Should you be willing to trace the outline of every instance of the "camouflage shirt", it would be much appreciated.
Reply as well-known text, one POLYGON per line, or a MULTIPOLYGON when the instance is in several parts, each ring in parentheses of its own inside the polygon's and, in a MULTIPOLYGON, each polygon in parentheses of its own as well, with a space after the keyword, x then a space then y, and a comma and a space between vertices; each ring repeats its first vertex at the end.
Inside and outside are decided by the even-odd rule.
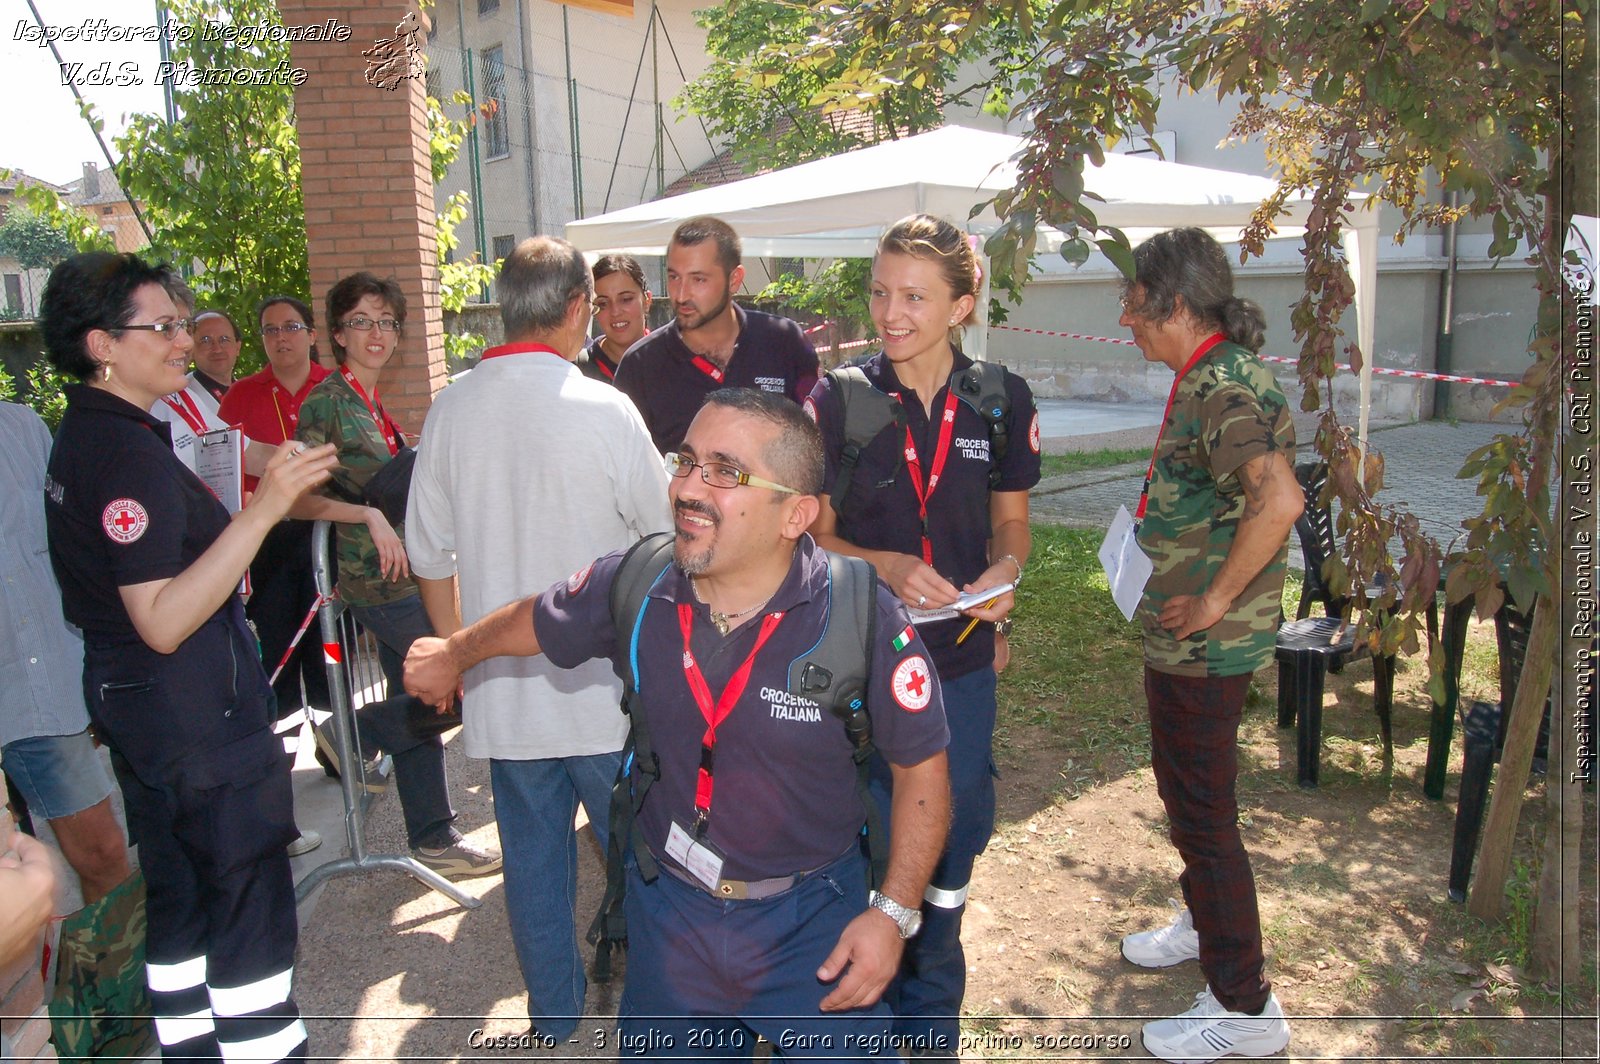
POLYGON ((1274 648, 1287 553, 1287 538, 1272 562, 1254 577, 1219 623, 1180 642, 1158 624, 1158 615, 1169 597, 1204 593, 1229 553, 1246 499, 1236 473, 1246 462, 1276 451, 1293 461, 1294 433, 1287 403, 1271 372, 1248 349, 1223 341, 1181 380, 1158 448, 1147 511, 1137 539, 1155 567, 1137 614, 1143 628, 1146 665, 1160 672, 1192 676, 1227 676, 1251 673, 1269 662, 1274 648))
MULTIPOLYGON (((311 390, 301 405, 296 437, 310 445, 335 443, 340 464, 323 493, 336 500, 358 501, 367 482, 391 457, 384 435, 362 397, 336 371, 311 390)), ((415 583, 409 577, 390 582, 382 577, 378 552, 366 523, 336 523, 339 594, 349 604, 368 606, 388 604, 418 593, 415 583)), ((403 526, 394 530, 403 537, 403 526)))

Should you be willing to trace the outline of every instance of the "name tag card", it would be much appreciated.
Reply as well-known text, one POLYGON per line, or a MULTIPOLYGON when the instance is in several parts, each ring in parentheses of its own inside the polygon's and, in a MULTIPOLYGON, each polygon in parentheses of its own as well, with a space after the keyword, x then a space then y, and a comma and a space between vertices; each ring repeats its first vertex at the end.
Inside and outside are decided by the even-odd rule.
POLYGON ((675 821, 671 825, 665 849, 668 855, 709 890, 715 891, 722 878, 723 858, 707 843, 694 839, 688 831, 675 821))

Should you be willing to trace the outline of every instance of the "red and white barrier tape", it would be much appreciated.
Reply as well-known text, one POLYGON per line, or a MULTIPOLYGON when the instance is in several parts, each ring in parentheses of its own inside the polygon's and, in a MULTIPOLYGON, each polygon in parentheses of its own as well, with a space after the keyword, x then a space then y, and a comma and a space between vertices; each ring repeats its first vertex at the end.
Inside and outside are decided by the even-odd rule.
MULTIPOLYGON (((1373 366, 1372 373, 1380 375, 1395 376, 1412 379, 1459 383, 1477 384, 1502 387, 1515 387, 1521 382, 1424 372, 1373 366)), ((1291 364, 1297 364, 1296 359, 1286 357, 1261 355, 1263 361, 1291 364)), ((1339 364, 1334 367, 1339 370, 1354 372, 1348 364, 1339 364)))
MULTIPOLYGON (((1474 384, 1502 387, 1515 387, 1521 382, 1435 373, 1374 366, 1371 371, 1375 374, 1422 380, 1474 384)), ((1132 340, 1123 338, 1113 338, 1068 332, 1024 328, 1005 325, 992 325, 990 329, 1125 345, 1136 346, 1132 340)), ((1261 355, 1263 361, 1291 364, 1296 364, 1298 360, 1289 357, 1261 355)), ((1351 371, 1351 366, 1341 364, 1335 367, 1340 370, 1351 371)))
POLYGON ((1002 331, 1012 331, 1026 334, 1068 338, 1133 346, 1137 346, 1132 339, 1103 337, 1085 334, 1026 328, 997 324, 989 326, 991 330, 1002 331))

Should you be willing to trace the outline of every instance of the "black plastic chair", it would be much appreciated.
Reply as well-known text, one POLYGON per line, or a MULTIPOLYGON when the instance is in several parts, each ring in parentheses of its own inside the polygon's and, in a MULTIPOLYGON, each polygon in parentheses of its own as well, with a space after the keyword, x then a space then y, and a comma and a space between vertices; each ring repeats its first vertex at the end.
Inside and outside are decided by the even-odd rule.
MULTIPOLYGON (((1314 789, 1319 783, 1323 701, 1326 673, 1340 671, 1346 662, 1367 655, 1366 643, 1356 644, 1354 627, 1346 618, 1352 602, 1333 593, 1323 577, 1324 564, 1337 550, 1331 508, 1319 503, 1329 472, 1321 461, 1297 464, 1295 474, 1305 494, 1305 510, 1294 524, 1304 560, 1305 578, 1296 619, 1281 624, 1274 655, 1279 667, 1278 720, 1279 728, 1297 727, 1297 775, 1300 786, 1314 789), (1322 604, 1325 616, 1309 617, 1311 604, 1322 604)), ((1375 705, 1387 756, 1392 756, 1391 708, 1393 700, 1394 656, 1374 657, 1375 705)))
MULTIPOLYGON (((1448 898, 1457 903, 1465 902, 1486 804, 1492 767, 1501 760, 1510 715, 1506 708, 1512 706, 1526 653, 1531 618, 1507 599, 1495 615, 1500 702, 1473 701, 1462 715, 1464 746, 1448 884, 1448 898)), ((1466 618, 1471 614, 1471 600, 1456 605, 1461 638, 1446 644, 1447 693, 1458 691, 1464 644, 1466 618)), ((1551 719, 1551 699, 1546 698, 1534 754, 1533 771, 1545 772, 1551 719)))

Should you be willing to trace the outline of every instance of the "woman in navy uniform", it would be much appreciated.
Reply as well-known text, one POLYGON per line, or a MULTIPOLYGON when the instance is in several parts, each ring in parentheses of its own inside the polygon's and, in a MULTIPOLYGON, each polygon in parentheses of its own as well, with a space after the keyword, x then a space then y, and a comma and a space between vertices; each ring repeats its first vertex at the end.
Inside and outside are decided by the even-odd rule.
POLYGON ((294 892, 286 846, 296 837, 287 758, 272 730, 273 700, 238 594, 239 583, 263 538, 302 494, 327 479, 335 463, 333 448, 278 447, 247 506, 234 518, 171 450, 170 427, 147 413, 153 402, 184 387, 193 328, 168 295, 171 272, 130 255, 91 252, 68 259, 53 269, 41 301, 42 330, 50 361, 58 371, 83 383, 67 387, 68 407, 54 444, 46 481, 48 539, 67 619, 84 630, 84 694, 99 736, 109 747, 148 887, 147 976, 164 1060, 246 1055, 256 1059, 304 1058, 307 1036, 290 992, 297 929, 294 892))
POLYGON ((641 265, 632 255, 604 255, 593 264, 592 271, 595 292, 593 306, 594 320, 602 332, 586 345, 576 362, 581 372, 590 378, 613 384, 617 367, 628 349, 646 335, 652 296, 641 265))
MULTIPOLYGON (((1004 455, 988 420, 948 386, 953 373, 974 365, 952 342, 952 334, 973 317, 980 283, 976 258, 964 235, 947 221, 915 214, 895 224, 881 237, 873 266, 869 308, 883 348, 861 366, 871 386, 898 399, 905 412, 905 428, 888 425, 863 447, 839 515, 828 495, 810 532, 824 548, 865 558, 908 607, 932 609, 951 605, 960 594, 1018 583, 1030 549, 1028 491, 1039 479, 1037 416, 1030 391, 1021 378, 1005 373, 1004 455)), ((908 943, 899 978, 887 996, 898 1017, 896 1032, 928 1056, 958 1057, 959 1019, 967 967, 958 937, 973 863, 992 833, 994 814, 992 739, 995 716, 997 624, 1003 624, 1015 601, 1008 591, 963 616, 918 626, 939 676, 951 734, 949 753, 953 814, 949 839, 925 896, 923 933, 908 943)), ((824 377, 805 404, 822 430, 827 463, 826 484, 835 484, 845 444, 841 398, 832 379, 824 377)))

